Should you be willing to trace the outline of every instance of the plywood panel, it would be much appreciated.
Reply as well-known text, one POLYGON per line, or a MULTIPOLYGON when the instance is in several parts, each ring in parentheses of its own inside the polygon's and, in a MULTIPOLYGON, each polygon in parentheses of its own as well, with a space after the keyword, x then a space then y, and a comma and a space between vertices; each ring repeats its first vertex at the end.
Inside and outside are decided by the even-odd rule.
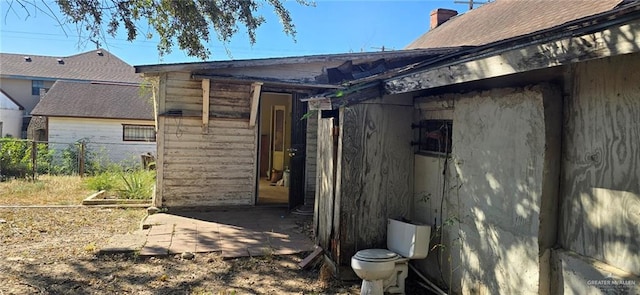
POLYGON ((640 90, 640 54, 632 54, 579 64, 575 68, 572 95, 566 102, 565 110, 566 126, 564 131, 563 178, 560 238, 563 247, 582 255, 594 258, 635 274, 640 274, 640 90))
POLYGON ((411 127, 413 106, 382 105, 374 102, 370 104, 361 104, 341 109, 344 124, 341 129, 341 138, 342 154, 340 158, 340 216, 341 230, 340 234, 341 250, 339 264, 348 265, 350 257, 359 250, 367 248, 385 247, 387 217, 409 217, 413 194, 412 182, 413 152, 411 145, 412 135, 411 127))

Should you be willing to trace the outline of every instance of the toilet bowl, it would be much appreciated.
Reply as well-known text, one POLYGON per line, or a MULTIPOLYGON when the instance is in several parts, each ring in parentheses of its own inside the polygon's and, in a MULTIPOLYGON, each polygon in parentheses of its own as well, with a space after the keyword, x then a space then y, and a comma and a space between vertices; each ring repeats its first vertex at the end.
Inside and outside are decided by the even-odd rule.
POLYGON ((427 225, 415 224, 389 218, 387 226, 387 247, 390 249, 367 249, 358 251, 351 259, 351 266, 357 276, 363 280, 361 288, 361 295, 382 295, 386 292, 393 294, 404 294, 404 282, 408 274, 408 263, 410 259, 421 259, 426 258, 428 251, 428 247, 431 227, 427 225))

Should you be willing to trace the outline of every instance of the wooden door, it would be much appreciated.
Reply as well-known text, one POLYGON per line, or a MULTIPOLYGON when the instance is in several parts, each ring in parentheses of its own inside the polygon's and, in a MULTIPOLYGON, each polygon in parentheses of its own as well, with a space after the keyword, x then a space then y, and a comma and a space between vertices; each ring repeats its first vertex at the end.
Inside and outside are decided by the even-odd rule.
POLYGON ((307 104, 300 101, 302 95, 297 93, 292 94, 291 137, 291 144, 288 153, 290 157, 290 172, 289 195, 289 209, 292 209, 298 206, 303 205, 305 196, 305 176, 306 154, 306 122, 303 118, 307 111, 307 104))

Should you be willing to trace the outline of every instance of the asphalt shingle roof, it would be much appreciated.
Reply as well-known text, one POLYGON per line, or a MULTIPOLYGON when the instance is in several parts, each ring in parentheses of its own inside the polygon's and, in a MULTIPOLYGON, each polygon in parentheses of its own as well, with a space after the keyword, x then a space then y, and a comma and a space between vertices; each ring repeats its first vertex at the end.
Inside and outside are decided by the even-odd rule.
POLYGON ((33 110, 31 115, 69 117, 138 119, 153 120, 153 111, 149 93, 141 90, 138 85, 124 84, 86 83, 79 82, 57 81, 33 110))
POLYGON ((0 53, 0 75, 3 77, 19 77, 42 78, 69 80, 98 81, 111 82, 142 82, 140 75, 136 74, 134 68, 114 55, 103 49, 99 49, 71 56, 65 57, 44 56, 6 53, 0 53))
POLYGON ((454 17, 437 27, 424 34, 408 45, 406 49, 466 46, 479 46, 555 27, 571 21, 605 12, 614 8, 622 2, 622 0, 582 0, 560 1, 518 0, 497 0, 475 9, 454 17))

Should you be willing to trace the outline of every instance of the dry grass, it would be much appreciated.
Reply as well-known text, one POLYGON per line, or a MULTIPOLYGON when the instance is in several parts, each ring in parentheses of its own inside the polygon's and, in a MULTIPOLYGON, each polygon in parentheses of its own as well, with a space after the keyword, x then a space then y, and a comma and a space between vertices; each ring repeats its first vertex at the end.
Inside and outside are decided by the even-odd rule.
POLYGON ((78 176, 59 176, 41 175, 36 181, 20 180, 12 180, 5 182, 0 182, 0 205, 80 205, 83 199, 87 197, 91 192, 83 183, 83 179, 78 176))
POLYGON ((0 294, 147 294, 151 295, 172 294, 359 294, 358 282, 343 283, 335 281, 330 284, 318 281, 318 269, 300 270, 298 264, 306 254, 277 256, 252 257, 223 260, 219 253, 197 254, 194 260, 183 260, 178 257, 144 258, 133 255, 96 255, 96 251, 106 244, 109 237, 136 229, 145 213, 144 209, 54 208, 0 208, 0 246, 0 294))

